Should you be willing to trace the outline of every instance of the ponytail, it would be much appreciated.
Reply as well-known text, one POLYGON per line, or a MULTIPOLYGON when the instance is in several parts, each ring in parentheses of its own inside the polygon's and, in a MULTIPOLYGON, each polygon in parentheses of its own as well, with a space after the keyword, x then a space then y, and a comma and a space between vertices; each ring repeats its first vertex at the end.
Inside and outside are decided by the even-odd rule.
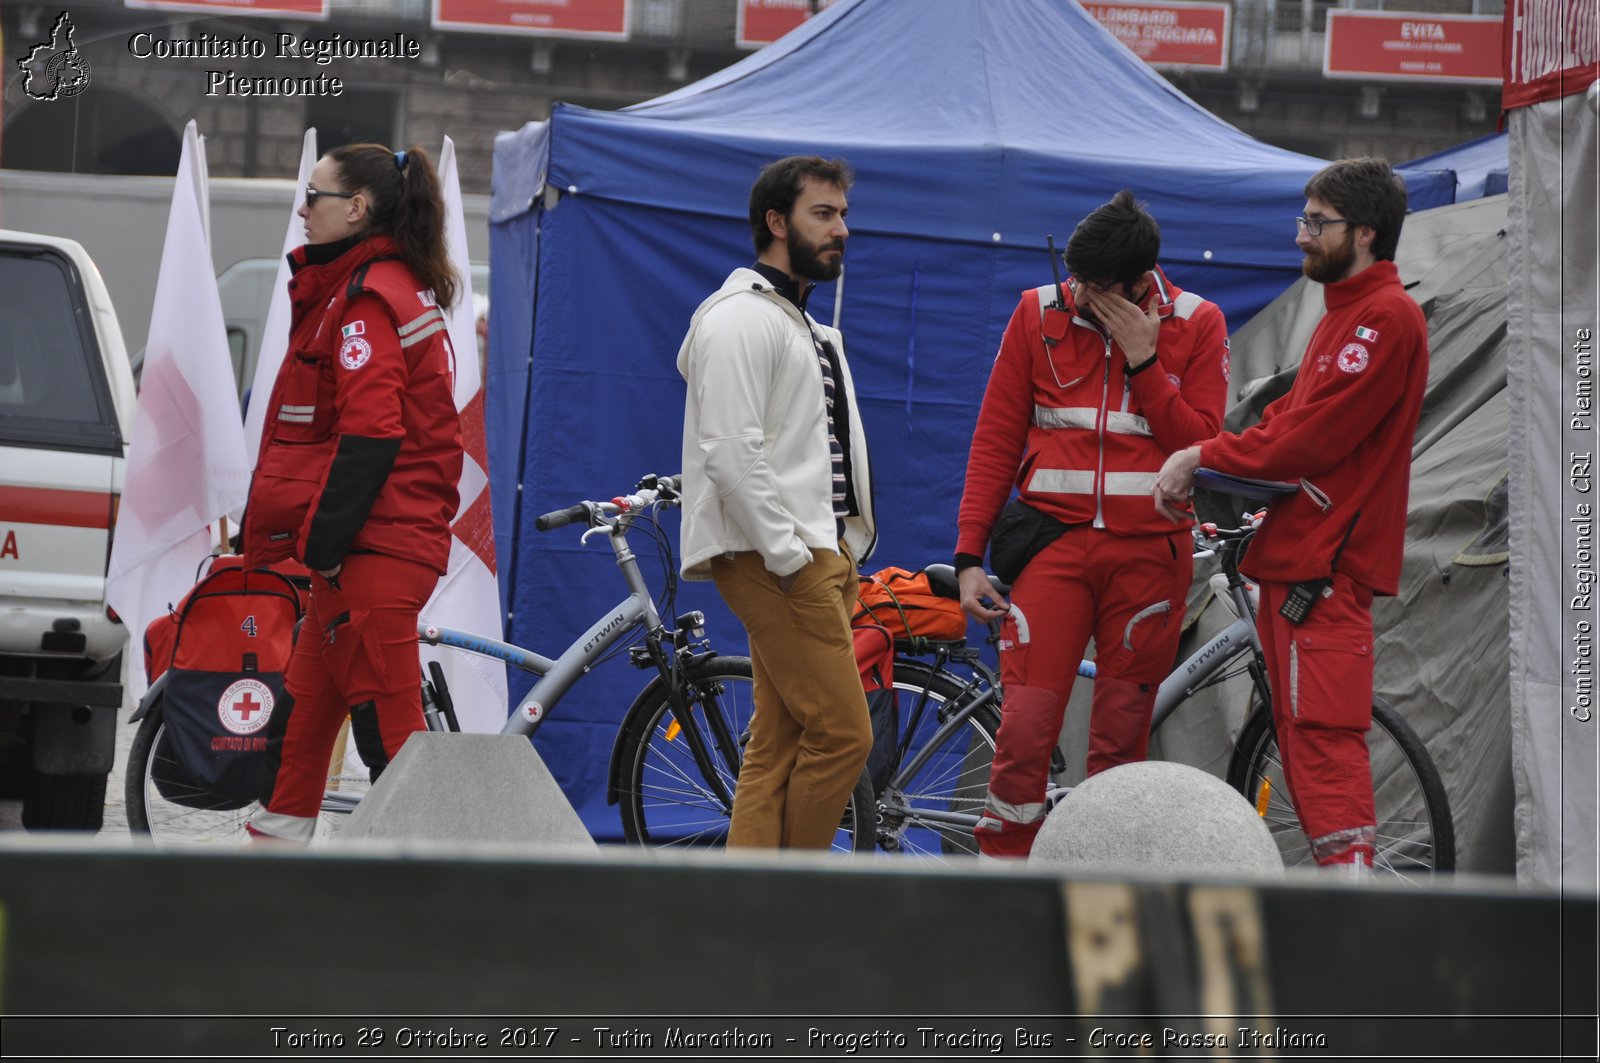
POLYGON ((438 174, 426 150, 416 146, 394 153, 382 145, 369 143, 342 146, 326 153, 337 165, 346 188, 364 190, 371 198, 369 232, 393 238, 402 260, 433 293, 442 309, 454 306, 461 287, 446 250, 444 231, 444 202, 438 174))

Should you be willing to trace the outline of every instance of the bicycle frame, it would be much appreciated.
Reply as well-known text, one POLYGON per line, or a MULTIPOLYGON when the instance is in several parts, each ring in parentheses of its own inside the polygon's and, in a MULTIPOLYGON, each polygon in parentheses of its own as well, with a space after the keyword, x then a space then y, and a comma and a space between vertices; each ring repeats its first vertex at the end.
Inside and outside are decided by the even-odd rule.
MULTIPOLYGON (((1214 675, 1246 651, 1254 651, 1258 662, 1260 653, 1255 624, 1241 617, 1216 635, 1168 675, 1158 689, 1151 725, 1152 732, 1180 705, 1190 696, 1207 685, 1214 675)), ((1257 667, 1252 661, 1252 675, 1257 667)))
POLYGON ((1264 657, 1257 630, 1254 605, 1244 580, 1237 570, 1238 543, 1228 542, 1222 545, 1223 568, 1228 580, 1228 589, 1236 619, 1177 666, 1159 686, 1150 728, 1152 733, 1176 708, 1197 691, 1226 677, 1218 675, 1243 653, 1251 653, 1248 670, 1257 694, 1264 705, 1268 696, 1264 657))
MULTIPOLYGON (((715 770, 706 737, 690 717, 677 676, 679 642, 664 625, 626 536, 638 514, 626 513, 613 524, 594 525, 584 533, 583 540, 596 533, 607 534, 616 557, 616 564, 630 592, 609 609, 555 659, 497 639, 421 622, 418 627, 418 640, 428 645, 456 648, 493 658, 540 677, 512 710, 500 732, 531 737, 570 689, 626 637, 639 628, 645 629, 649 658, 666 686, 670 703, 683 728, 691 753, 709 784, 717 788, 720 798, 731 801, 715 770)), ((710 741, 717 744, 726 763, 738 763, 738 736, 728 734, 722 720, 712 717, 710 741)))
POLYGON ((572 687, 620 641, 641 626, 654 637, 666 634, 654 601, 640 571, 637 558, 625 539, 635 517, 628 515, 619 519, 616 525, 591 528, 584 533, 583 540, 598 531, 607 534, 616 557, 616 562, 630 593, 609 609, 554 660, 521 647, 472 633, 421 622, 418 626, 419 641, 431 646, 442 645, 494 658, 540 677, 510 713, 500 733, 533 736, 546 717, 572 687))

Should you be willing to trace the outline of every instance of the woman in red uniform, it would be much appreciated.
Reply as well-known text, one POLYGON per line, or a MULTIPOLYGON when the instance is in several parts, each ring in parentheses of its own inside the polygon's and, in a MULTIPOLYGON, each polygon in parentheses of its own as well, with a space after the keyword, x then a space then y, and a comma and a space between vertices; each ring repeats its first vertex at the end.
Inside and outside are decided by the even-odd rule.
POLYGON ((287 718, 273 792, 250 824, 251 834, 308 843, 313 835, 334 742, 347 714, 360 755, 376 778, 412 731, 423 729, 416 627, 418 615, 447 566, 463 449, 452 392, 454 364, 444 314, 459 292, 445 247, 443 200, 435 168, 420 149, 396 152, 372 143, 335 148, 315 165, 302 209, 307 243, 290 254, 292 319, 288 353, 274 385, 243 525, 243 552, 251 566, 297 557, 313 572, 311 603, 286 675, 285 701, 273 722, 287 718))

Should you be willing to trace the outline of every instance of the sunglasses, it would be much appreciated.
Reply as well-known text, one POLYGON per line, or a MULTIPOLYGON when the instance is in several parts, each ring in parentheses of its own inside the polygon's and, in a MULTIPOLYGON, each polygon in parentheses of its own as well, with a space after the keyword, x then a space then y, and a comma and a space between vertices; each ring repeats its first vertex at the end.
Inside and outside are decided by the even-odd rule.
POLYGON ((308 209, 313 209, 320 198, 327 197, 346 199, 354 198, 359 192, 339 192, 319 190, 309 185, 305 189, 305 202, 308 209))

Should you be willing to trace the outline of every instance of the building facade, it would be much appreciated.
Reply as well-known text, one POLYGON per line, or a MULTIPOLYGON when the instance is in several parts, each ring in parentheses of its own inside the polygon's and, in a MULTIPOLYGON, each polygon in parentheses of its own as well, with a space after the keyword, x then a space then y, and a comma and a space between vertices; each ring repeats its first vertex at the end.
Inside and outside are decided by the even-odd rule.
MULTIPOLYGON (((525 33, 510 25, 469 30, 436 23, 435 11, 495 7, 470 0, 326 0, 327 18, 235 13, 273 0, 192 0, 191 5, 129 6, 121 0, 79 0, 64 9, 72 24, 72 40, 52 40, 62 6, 8 1, 0 9, 6 64, 0 167, 84 173, 171 174, 176 166, 181 128, 192 117, 206 136, 212 176, 293 177, 304 128, 316 126, 322 149, 357 140, 436 147, 447 132, 455 141, 464 191, 488 191, 495 133, 548 117, 556 100, 594 108, 617 108, 663 94, 736 62, 756 45, 738 40, 804 18, 817 0, 594 0, 590 13, 625 10, 625 37, 525 33), (59 53, 73 48, 85 73, 81 91, 68 95, 59 53), (776 20, 756 26, 758 13, 776 20)), ((1499 117, 1499 85, 1420 79, 1325 77, 1322 69, 1330 12, 1361 10, 1455 16, 1500 16, 1502 0, 1398 0, 1383 11, 1381 0, 1232 0, 1228 7, 1226 69, 1157 66, 1178 88, 1224 120, 1269 143, 1324 158, 1373 153, 1401 162, 1494 131, 1499 117)), ((317 9, 321 0, 277 0, 281 4, 317 9)), ((579 6, 550 3, 553 12, 579 6)), ((547 0, 523 0, 526 9, 547 0)))

